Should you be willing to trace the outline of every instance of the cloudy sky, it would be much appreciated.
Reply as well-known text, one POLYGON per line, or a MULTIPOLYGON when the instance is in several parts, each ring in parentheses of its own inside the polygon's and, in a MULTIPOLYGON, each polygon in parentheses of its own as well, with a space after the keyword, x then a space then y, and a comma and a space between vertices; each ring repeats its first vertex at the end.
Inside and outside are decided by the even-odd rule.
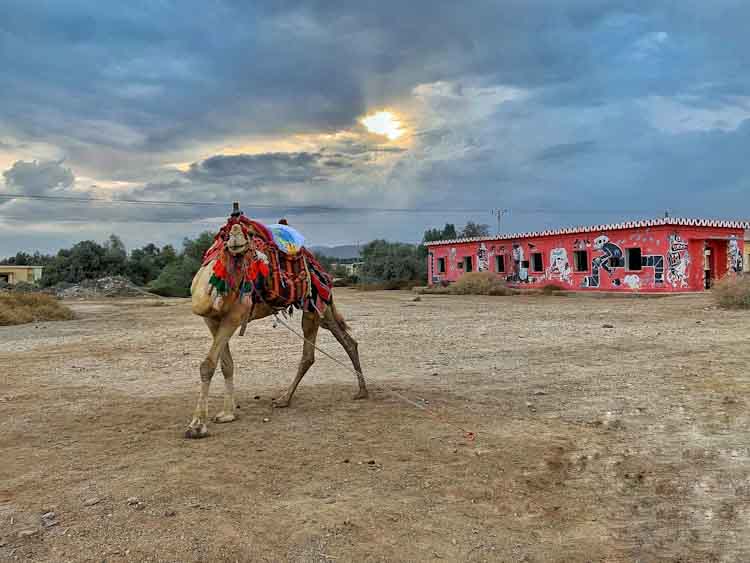
POLYGON ((492 207, 509 208, 502 229, 514 231, 663 215, 745 218, 750 216, 750 58, 750 4, 744 0, 623 3, 603 0, 558 0, 318 2, 188 0, 128 2, 4 0, 0 30, 0 257, 21 250, 53 250, 85 238, 101 240, 114 231, 131 247, 150 241, 167 244, 218 226, 235 198, 248 214, 271 222, 285 215, 315 244, 344 244, 380 237, 416 242, 426 227, 471 220, 493 224, 492 207), (129 204, 133 200, 172 202, 168 204, 129 204), (38 198, 95 198, 96 202, 38 198))

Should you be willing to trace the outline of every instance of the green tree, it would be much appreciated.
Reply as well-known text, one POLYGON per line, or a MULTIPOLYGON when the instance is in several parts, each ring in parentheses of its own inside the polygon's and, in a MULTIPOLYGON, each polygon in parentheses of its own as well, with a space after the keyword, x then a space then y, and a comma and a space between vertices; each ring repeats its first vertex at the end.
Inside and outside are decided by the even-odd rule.
POLYGON ((448 224, 447 222, 443 229, 435 228, 426 230, 423 237, 423 243, 436 241, 453 239, 458 238, 457 232, 454 224, 448 224))
POLYGON ((372 241, 363 247, 361 252, 363 263, 361 270, 361 278, 368 283, 385 283, 394 287, 409 282, 424 282, 426 278, 426 262, 420 255, 417 245, 402 243, 392 243, 381 239, 372 241))
POLYGON ((424 232, 422 243, 418 248, 418 255, 422 260, 426 260, 429 252, 425 244, 429 242, 444 240, 448 240, 458 238, 457 232, 454 224, 446 223, 443 229, 435 228, 429 229, 424 232))
POLYGON ((183 254, 178 258, 167 264, 156 279, 149 284, 149 289, 155 293, 166 296, 182 297, 186 297, 190 295, 190 288, 193 278, 200 267, 201 262, 183 254))
POLYGON ((160 249, 160 248, 152 243, 150 243, 139 249, 134 249, 131 253, 128 263, 128 276, 133 282, 141 285, 145 285, 156 279, 168 264, 178 259, 177 253, 171 245, 167 245, 160 249))
POLYGON ((463 238, 486 237, 490 235, 490 230, 489 225, 485 224, 479 224, 469 220, 466 224, 462 230, 461 229, 460 237, 463 238))
POLYGON ((204 253, 210 248, 214 241, 215 233, 209 231, 201 232, 196 239, 185 238, 183 241, 183 254, 188 257, 192 258, 200 263, 202 261, 204 253))
POLYGON ((14 256, 0 260, 0 264, 5 265, 26 265, 43 266, 50 264, 54 261, 54 256, 42 254, 38 251, 36 251, 32 254, 25 252, 19 252, 14 256))
MULTIPOLYGON (((156 278, 149 285, 150 290, 161 295, 185 297, 190 295, 190 288, 193 278, 201 266, 203 256, 213 243, 215 237, 214 233, 207 231, 202 233, 195 239, 184 238, 183 243, 183 252, 166 263, 164 267, 156 278)), ((171 254, 175 250, 170 247, 171 254)))
POLYGON ((112 233, 104 246, 105 251, 104 262, 104 270, 107 275, 122 275, 126 273, 128 257, 126 249, 120 237, 112 233))
POLYGON ((60 250, 54 260, 44 269, 41 283, 45 286, 54 285, 61 282, 77 283, 85 279, 96 279, 107 275, 107 250, 101 245, 89 239, 78 243, 70 249, 64 249, 60 250))

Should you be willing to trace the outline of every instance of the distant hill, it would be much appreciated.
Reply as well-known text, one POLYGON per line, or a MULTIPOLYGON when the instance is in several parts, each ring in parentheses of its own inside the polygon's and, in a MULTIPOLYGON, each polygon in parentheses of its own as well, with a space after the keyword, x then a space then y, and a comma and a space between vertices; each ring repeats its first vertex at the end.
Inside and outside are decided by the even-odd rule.
POLYGON ((359 258, 359 253, 357 245, 342 245, 340 246, 314 246, 310 248, 313 252, 334 258, 343 259, 359 258))

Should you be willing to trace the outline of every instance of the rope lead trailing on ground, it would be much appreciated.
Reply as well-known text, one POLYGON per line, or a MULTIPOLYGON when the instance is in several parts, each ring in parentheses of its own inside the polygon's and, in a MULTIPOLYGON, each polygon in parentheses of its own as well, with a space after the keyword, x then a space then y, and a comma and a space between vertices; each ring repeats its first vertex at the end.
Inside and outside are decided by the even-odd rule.
MULTIPOLYGON (((412 400, 399 393, 381 386, 381 390, 400 400, 425 412, 432 417, 441 422, 456 429, 460 430, 468 441, 476 441, 476 433, 465 429, 439 415, 427 407, 412 400)), ((286 328, 293 334, 305 342, 311 345, 318 351, 342 367, 352 372, 357 376, 363 376, 358 371, 344 363, 329 353, 319 347, 316 343, 311 341, 298 332, 287 323, 279 317, 278 312, 274 314, 274 328, 280 324, 286 328)))

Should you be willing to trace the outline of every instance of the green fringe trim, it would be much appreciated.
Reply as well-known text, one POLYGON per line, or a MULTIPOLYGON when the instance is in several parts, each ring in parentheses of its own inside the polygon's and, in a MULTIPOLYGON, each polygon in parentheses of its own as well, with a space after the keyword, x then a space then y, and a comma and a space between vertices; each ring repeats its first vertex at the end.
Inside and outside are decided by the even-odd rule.
POLYGON ((227 286, 226 281, 219 278, 213 273, 208 283, 215 288, 218 293, 223 294, 227 294, 227 286))

